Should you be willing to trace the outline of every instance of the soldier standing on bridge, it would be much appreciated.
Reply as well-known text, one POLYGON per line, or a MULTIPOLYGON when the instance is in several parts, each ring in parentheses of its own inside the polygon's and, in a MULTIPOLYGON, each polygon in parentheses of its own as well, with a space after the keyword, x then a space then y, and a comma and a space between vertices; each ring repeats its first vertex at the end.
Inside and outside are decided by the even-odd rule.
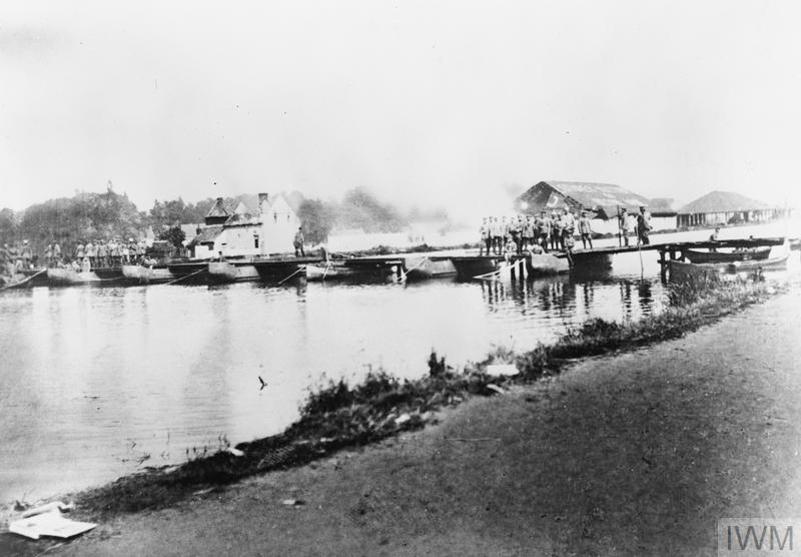
POLYGON ((639 214, 637 216, 637 227, 638 245, 647 245, 650 243, 648 235, 651 229, 650 218, 650 213, 647 211, 645 206, 641 206, 639 214))
POLYGON ((591 227, 590 220, 588 216, 586 211, 582 211, 581 216, 578 222, 578 226, 583 248, 586 249, 588 243, 591 250, 592 248, 591 227))
POLYGON ((541 211, 539 219, 537 223, 538 242, 546 253, 548 252, 550 235, 551 233, 551 223, 546 211, 541 211))
POLYGON ((491 245, 492 242, 491 237, 490 226, 487 217, 484 217, 482 224, 480 227, 480 248, 479 255, 490 255, 491 245))
POLYGON ((619 235, 622 241, 623 245, 629 246, 628 231, 628 213, 625 207, 619 210, 618 219, 619 235))
POLYGON ((304 237, 302 227, 299 227, 295 235, 294 240, 295 258, 300 256, 305 257, 304 246, 304 237))

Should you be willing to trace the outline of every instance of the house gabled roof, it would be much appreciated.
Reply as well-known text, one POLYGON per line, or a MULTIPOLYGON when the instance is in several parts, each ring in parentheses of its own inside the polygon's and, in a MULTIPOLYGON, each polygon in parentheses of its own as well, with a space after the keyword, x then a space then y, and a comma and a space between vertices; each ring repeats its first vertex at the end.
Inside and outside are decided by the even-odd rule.
POLYGON ((226 220, 224 224, 225 227, 242 226, 247 226, 260 225, 261 221, 259 218, 251 216, 249 213, 235 213, 226 220))
POLYGON ((214 218, 227 217, 234 213, 226 206, 226 204, 222 198, 218 198, 207 214, 205 218, 214 218))
POLYGON ((681 208, 678 212, 682 214, 712 213, 721 212, 731 212, 768 209, 772 207, 762 202, 734 192, 721 191, 717 190, 709 193, 693 201, 681 208))

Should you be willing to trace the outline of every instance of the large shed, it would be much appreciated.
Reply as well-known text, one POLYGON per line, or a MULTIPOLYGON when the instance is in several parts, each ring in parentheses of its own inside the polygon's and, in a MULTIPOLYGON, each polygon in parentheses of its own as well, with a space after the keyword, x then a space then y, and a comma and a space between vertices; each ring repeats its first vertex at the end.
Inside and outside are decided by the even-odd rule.
POLYGON ((613 184, 548 180, 539 182, 530 188, 515 200, 515 208, 522 213, 532 215, 539 214, 542 210, 551 211, 566 208, 577 211, 582 209, 592 211, 597 219, 607 220, 616 218, 619 210, 624 207, 631 211, 635 211, 641 206, 648 206, 648 199, 640 195, 613 184))
POLYGON ((715 190, 695 200, 679 209, 677 218, 679 227, 727 224, 733 224, 743 222, 762 222, 788 216, 788 210, 769 205, 765 203, 734 192, 715 190))

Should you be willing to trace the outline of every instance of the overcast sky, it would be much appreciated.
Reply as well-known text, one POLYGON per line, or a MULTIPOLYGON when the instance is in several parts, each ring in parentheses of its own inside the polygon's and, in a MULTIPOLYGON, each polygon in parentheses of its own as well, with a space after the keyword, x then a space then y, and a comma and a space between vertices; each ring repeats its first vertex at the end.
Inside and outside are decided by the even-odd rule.
POLYGON ((649 197, 674 197, 686 202, 714 189, 728 189, 770 201, 801 200, 797 187, 801 117, 801 40, 798 28, 801 3, 794 1, 590 1, 456 2, 414 1, 216 3, 216 8, 189 2, 89 2, 73 0, 48 3, 21 1, 0 4, 0 205, 18 209, 51 197, 72 195, 76 189, 103 191, 108 180, 146 210, 156 198, 200 199, 210 196, 297 189, 309 196, 338 197, 348 188, 365 185, 393 202, 444 205, 460 213, 483 212, 498 204, 506 184, 532 185, 543 178, 616 183, 649 197))

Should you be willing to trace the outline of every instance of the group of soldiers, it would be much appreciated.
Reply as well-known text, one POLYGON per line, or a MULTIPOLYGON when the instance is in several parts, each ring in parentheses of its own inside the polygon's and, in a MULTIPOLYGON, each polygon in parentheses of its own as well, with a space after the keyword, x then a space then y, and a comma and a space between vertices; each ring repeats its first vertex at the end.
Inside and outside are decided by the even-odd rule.
MULTIPOLYGON (((118 239, 113 239, 108 241, 100 240, 95 241, 80 242, 74 247, 74 260, 83 266, 87 261, 91 268, 97 268, 118 266, 124 264, 138 264, 145 258, 147 246, 143 239, 138 242, 131 238, 128 242, 118 239)), ((55 256, 55 250, 58 244, 50 245, 45 249, 45 259, 49 261, 54 260, 54 264, 58 264, 59 260, 55 256)))
POLYGON ((79 241, 75 246, 71 254, 63 251, 61 245, 57 242, 49 243, 41 254, 36 253, 27 240, 9 245, 5 243, 0 250, 0 269, 8 274, 31 269, 42 264, 48 267, 60 267, 69 264, 78 270, 117 266, 124 264, 135 264, 145 261, 147 246, 144 241, 137 241, 130 239, 126 242, 119 239, 114 239, 109 241, 101 240, 83 242, 79 241))
MULTIPOLYGON (((578 234, 584 249, 593 249, 590 211, 582 210, 575 212, 568 207, 557 211, 541 211, 538 216, 520 215, 513 217, 485 217, 480 228, 480 255, 500 255, 521 254, 526 250, 535 252, 562 251, 572 251, 576 242, 575 238, 578 234)), ((649 245, 649 233, 651 229, 651 215, 643 205, 638 213, 622 208, 618 214, 618 225, 621 242, 628 246, 630 236, 636 237, 638 245, 649 245)))
POLYGON ((557 211, 541 211, 538 216, 520 215, 513 217, 485 217, 480 228, 481 242, 479 255, 501 255, 513 253, 521 254, 524 250, 547 252, 551 250, 568 251, 572 250, 575 244, 575 236, 578 232, 584 248, 592 248, 592 231, 588 212, 583 210, 576 214, 568 208, 557 211))
POLYGON ((651 221, 651 216, 645 206, 640 206, 638 213, 629 213, 625 207, 621 209, 618 214, 618 225, 621 241, 625 246, 629 246, 629 236, 634 235, 637 239, 637 245, 647 245, 650 243, 649 234, 652 228, 651 221))
POLYGON ((36 263, 36 257, 27 240, 25 240, 21 243, 13 243, 10 245, 5 242, 0 250, 0 271, 9 275, 19 272, 23 269, 29 269, 36 263))

